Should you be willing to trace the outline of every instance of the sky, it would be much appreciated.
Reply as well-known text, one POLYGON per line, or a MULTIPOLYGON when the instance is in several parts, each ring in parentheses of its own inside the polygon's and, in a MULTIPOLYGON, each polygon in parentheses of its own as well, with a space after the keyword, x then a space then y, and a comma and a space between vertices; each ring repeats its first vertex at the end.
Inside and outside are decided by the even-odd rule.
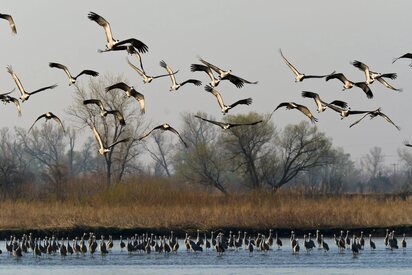
MULTIPOLYGON (((250 112, 269 113, 281 102, 292 101, 308 106, 319 120, 316 126, 332 139, 335 146, 341 147, 357 161, 366 155, 373 146, 382 147, 388 165, 398 162, 397 149, 402 148, 404 139, 412 142, 412 129, 409 112, 412 99, 412 71, 409 60, 400 60, 392 64, 393 58, 412 51, 409 20, 412 2, 408 1, 290 1, 198 0, 152 1, 66 1, 44 0, 35 1, 1 0, 1 13, 12 14, 19 34, 13 36, 6 21, 0 20, 0 93, 16 87, 5 67, 11 65, 28 91, 56 83, 59 87, 35 95, 22 105, 23 116, 19 118, 13 105, 2 105, 0 127, 29 127, 40 114, 50 111, 61 117, 64 122, 70 123, 70 118, 65 111, 74 98, 74 88, 68 86, 68 80, 63 71, 47 67, 49 62, 58 62, 66 65, 73 74, 87 68, 98 71, 102 75, 107 74, 124 75, 146 98, 146 116, 156 125, 167 122, 179 130, 181 113, 202 111, 214 116, 218 121, 223 118, 215 99, 201 88, 188 84, 176 92, 169 92, 170 80, 166 78, 155 80, 150 84, 143 84, 141 79, 127 64, 123 52, 99 54, 96 50, 105 48, 106 40, 102 28, 87 18, 88 11, 96 12, 110 22, 114 37, 118 39, 137 38, 149 46, 149 52, 143 55, 144 68, 151 75, 164 73, 158 62, 163 59, 175 70, 180 70, 176 77, 179 82, 193 77, 207 84, 209 80, 206 74, 190 72, 190 64, 198 62, 199 56, 224 69, 232 69, 233 74, 260 83, 239 89, 228 82, 223 82, 217 87, 227 105, 241 98, 253 97, 253 105, 239 106, 230 111, 231 115, 250 112), (364 74, 349 63, 354 60, 362 61, 376 72, 398 72, 398 79, 389 82, 394 86, 404 89, 401 93, 389 90, 376 81, 370 86, 375 96, 371 101, 360 89, 355 88, 342 92, 342 85, 338 80, 326 82, 322 79, 309 79, 295 84, 292 73, 282 60, 279 53, 280 48, 292 64, 305 74, 327 74, 333 71, 341 72, 355 82, 364 81, 364 74), (402 128, 400 132, 380 118, 366 119, 352 129, 348 127, 357 117, 341 119, 338 114, 328 109, 319 115, 312 100, 300 97, 303 90, 317 92, 326 102, 338 99, 347 101, 353 110, 371 110, 378 107, 402 128)), ((307 119, 297 110, 280 109, 271 117, 278 129, 307 119)), ((86 84, 89 78, 84 76, 78 83, 86 84)), ((20 97, 17 88, 12 96, 20 97)), ((83 135, 92 135, 87 131, 83 135)))

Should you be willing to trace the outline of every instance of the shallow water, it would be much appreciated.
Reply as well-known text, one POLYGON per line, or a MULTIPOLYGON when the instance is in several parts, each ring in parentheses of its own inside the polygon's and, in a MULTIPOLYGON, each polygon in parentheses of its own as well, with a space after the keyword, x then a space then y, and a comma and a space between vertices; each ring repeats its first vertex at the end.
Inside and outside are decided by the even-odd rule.
POLYGON ((4 251, 0 258, 0 274, 75 274, 91 274, 95 275, 104 274, 206 274, 270 274, 274 273, 285 274, 404 274, 412 274, 412 252, 410 248, 392 251, 384 247, 382 238, 376 238, 377 250, 371 251, 368 245, 359 255, 354 257, 349 249, 340 253, 330 238, 326 240, 332 250, 326 253, 316 248, 310 254, 303 251, 296 255, 292 254, 288 240, 283 239, 284 247, 279 250, 275 248, 267 253, 255 252, 251 255, 242 249, 238 251, 226 251, 223 256, 218 256, 214 250, 197 253, 192 253, 182 249, 183 244, 180 239, 180 248, 177 254, 164 254, 152 253, 148 255, 136 253, 132 254, 120 250, 118 241, 115 241, 113 250, 106 256, 85 254, 63 257, 59 255, 46 255, 36 258, 32 253, 24 254, 22 258, 17 259, 5 252, 5 241, 0 242, 0 248, 4 251))

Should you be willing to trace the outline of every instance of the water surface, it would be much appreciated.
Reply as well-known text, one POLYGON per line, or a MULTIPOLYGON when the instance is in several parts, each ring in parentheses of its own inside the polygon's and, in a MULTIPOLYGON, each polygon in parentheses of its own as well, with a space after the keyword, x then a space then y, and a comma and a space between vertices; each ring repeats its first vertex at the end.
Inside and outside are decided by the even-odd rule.
POLYGON ((5 252, 5 241, 0 242, 0 248, 4 251, 0 258, 0 274, 90 274, 94 275, 107 274, 223 274, 280 274, 387 274, 412 274, 412 252, 410 248, 391 251, 385 247, 381 238, 375 240, 377 246, 377 250, 371 251, 368 245, 358 256, 353 256, 349 249, 340 253, 330 238, 326 240, 331 249, 326 253, 316 248, 308 253, 302 250, 296 255, 292 255, 288 239, 283 240, 284 246, 279 250, 275 247, 266 253, 257 251, 251 255, 243 249, 226 251, 223 256, 218 256, 216 252, 212 250, 198 253, 188 252, 182 248, 183 244, 180 239, 180 250, 175 254, 161 254, 157 253, 145 254, 136 252, 132 254, 120 250, 118 241, 114 241, 114 248, 108 256, 102 256, 98 254, 75 255, 63 257, 59 255, 44 255, 35 258, 32 253, 24 254, 22 258, 17 259, 5 252))

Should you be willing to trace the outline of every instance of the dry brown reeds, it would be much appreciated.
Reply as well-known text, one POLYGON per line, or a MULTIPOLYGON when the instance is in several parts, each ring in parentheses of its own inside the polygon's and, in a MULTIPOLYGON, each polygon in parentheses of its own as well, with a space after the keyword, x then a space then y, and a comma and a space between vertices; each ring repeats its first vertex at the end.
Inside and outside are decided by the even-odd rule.
POLYGON ((327 228, 382 227, 412 224, 412 197, 401 198, 394 196, 373 195, 309 196, 288 191, 280 191, 275 194, 267 191, 254 191, 242 193, 231 193, 227 196, 188 185, 178 184, 172 181, 163 181, 144 179, 139 182, 133 181, 116 184, 110 188, 96 185, 103 191, 89 192, 97 186, 83 187, 82 192, 66 192, 64 200, 59 200, 45 196, 35 199, 6 199, 0 202, 0 229, 37 229, 83 227, 148 228, 200 229, 223 228, 327 228))

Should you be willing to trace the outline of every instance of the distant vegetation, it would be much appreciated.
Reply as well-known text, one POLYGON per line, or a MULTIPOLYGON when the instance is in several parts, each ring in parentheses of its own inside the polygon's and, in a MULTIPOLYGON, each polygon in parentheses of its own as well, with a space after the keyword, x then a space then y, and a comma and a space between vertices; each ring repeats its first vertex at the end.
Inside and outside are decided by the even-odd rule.
POLYGON ((183 113, 181 124, 172 126, 179 131, 188 148, 171 132, 154 132, 142 142, 137 139, 153 127, 145 116, 140 114, 138 103, 133 99, 125 98, 121 92, 105 93, 104 88, 122 79, 108 77, 102 81, 91 81, 87 88, 77 87, 76 98, 67 112, 72 116, 72 125, 65 121, 66 132, 52 123, 39 123, 29 132, 24 128, 0 129, 0 228, 19 227, 69 227, 75 225, 141 227, 173 226, 178 227, 196 226, 200 227, 231 226, 263 227, 276 226, 367 226, 403 224, 412 223, 404 211, 411 208, 411 200, 408 196, 412 189, 412 152, 407 147, 398 150, 400 166, 386 167, 383 151, 378 147, 371 148, 370 153, 356 164, 343 149, 334 147, 330 138, 306 121, 280 129, 268 114, 251 113, 225 116, 223 122, 244 123, 264 120, 260 124, 224 129, 193 116, 220 120, 203 113, 183 113), (79 129, 85 129, 85 133, 91 133, 90 127, 97 128, 108 145, 121 138, 132 137, 129 142, 117 145, 103 157, 97 153, 97 143, 91 135, 85 142, 79 145, 79 129), (83 105, 83 99, 98 98, 109 108, 121 111, 127 122, 124 127, 112 116, 100 117, 100 109, 83 105), (385 199, 377 193, 401 195, 385 199))
POLYGON ((161 228, 179 230, 229 228, 261 229, 274 228, 311 228, 360 228, 367 227, 378 228, 412 224, 412 218, 409 210, 412 206, 412 197, 402 198, 397 196, 371 195, 304 195, 300 189, 280 190, 276 193, 265 191, 235 192, 225 195, 220 192, 213 192, 169 180, 155 180, 148 178, 128 181, 108 187, 103 184, 97 186, 85 179, 67 188, 66 197, 62 201, 41 195, 19 200, 8 199, 0 201, 0 229, 62 229, 88 227, 101 227, 155 229, 161 228))

